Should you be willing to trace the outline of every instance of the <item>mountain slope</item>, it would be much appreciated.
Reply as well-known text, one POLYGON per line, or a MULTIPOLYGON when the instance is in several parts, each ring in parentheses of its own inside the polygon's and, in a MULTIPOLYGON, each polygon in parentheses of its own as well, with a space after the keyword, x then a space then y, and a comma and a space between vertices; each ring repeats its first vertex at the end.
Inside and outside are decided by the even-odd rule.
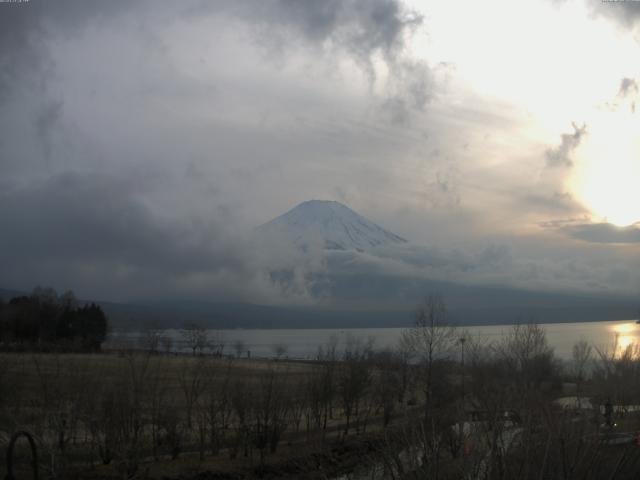
POLYGON ((296 247, 305 250, 313 246, 331 250, 352 250, 363 251, 380 246, 400 244, 406 243, 405 239, 386 230, 358 214, 343 204, 334 201, 312 200, 300 204, 284 214, 258 227, 256 232, 260 237, 283 240, 293 243, 296 247))

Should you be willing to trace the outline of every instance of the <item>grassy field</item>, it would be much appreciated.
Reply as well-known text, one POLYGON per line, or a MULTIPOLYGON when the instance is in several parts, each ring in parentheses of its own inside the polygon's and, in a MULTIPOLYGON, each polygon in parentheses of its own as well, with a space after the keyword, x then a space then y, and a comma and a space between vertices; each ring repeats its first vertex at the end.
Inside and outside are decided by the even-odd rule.
MULTIPOLYGON (((342 454, 327 464, 326 471, 340 472, 339 458, 349 466, 352 454, 363 448, 358 442, 381 431, 381 405, 375 404, 377 390, 372 387, 379 376, 373 369, 357 372, 364 382, 350 403, 345 400, 346 381, 352 381, 354 373, 342 365, 309 362, 237 359, 182 355, 157 355, 130 352, 126 353, 80 354, 25 353, 0 355, 0 445, 5 449, 12 431, 27 430, 36 436, 43 469, 81 478, 176 477, 209 471, 249 478, 271 469, 291 470, 294 478, 321 478, 312 474, 327 453, 339 441, 342 454), (344 442, 346 434, 352 439, 356 432, 359 438, 344 442)), ((24 441, 17 450, 23 469, 28 457, 24 441)))
MULTIPOLYGON (((448 480, 477 477, 479 472, 491 473, 487 478, 567 479, 636 478, 640 463, 640 448, 634 443, 639 431, 640 356, 633 354, 591 360, 591 377, 584 378, 556 361, 535 324, 515 331, 503 344, 475 352, 468 346, 465 364, 446 358, 428 362, 428 356, 410 361, 404 352, 375 352, 356 340, 341 353, 329 350, 317 361, 259 360, 126 351, 90 354, 0 353, 0 448, 5 449, 13 431, 26 430, 36 436, 42 477, 102 479, 238 479, 271 478, 318 480, 363 478, 381 466, 395 479, 441 478, 448 480), (560 396, 577 394, 592 401, 594 408, 575 408, 576 401, 563 405, 555 401, 560 396), (615 412, 607 419, 599 408, 609 401, 615 412), (530 350, 531 339, 539 338, 537 350, 530 350)), ((20 472, 29 477, 27 444, 22 440, 17 451, 20 472)))

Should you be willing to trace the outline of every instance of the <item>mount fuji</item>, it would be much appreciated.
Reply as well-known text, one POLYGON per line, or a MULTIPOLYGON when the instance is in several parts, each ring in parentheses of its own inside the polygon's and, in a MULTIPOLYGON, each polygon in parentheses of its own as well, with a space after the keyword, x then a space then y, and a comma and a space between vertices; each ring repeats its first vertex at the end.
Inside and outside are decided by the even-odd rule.
POLYGON ((260 237, 287 242, 304 251, 315 245, 326 250, 342 250, 369 251, 377 247, 407 244, 407 240, 383 228, 355 212, 348 207, 336 201, 310 200, 302 203, 280 216, 256 228, 256 232, 260 237))

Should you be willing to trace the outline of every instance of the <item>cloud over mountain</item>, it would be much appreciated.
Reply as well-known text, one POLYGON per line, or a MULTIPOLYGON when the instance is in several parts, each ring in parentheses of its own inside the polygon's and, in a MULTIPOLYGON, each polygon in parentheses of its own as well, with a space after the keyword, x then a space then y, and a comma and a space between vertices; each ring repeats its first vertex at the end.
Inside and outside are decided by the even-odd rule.
POLYGON ((612 66, 619 45, 577 56, 604 29, 583 29, 568 37, 561 22, 548 22, 547 56, 528 55, 540 48, 533 18, 552 18, 553 8, 543 3, 514 7, 495 2, 467 6, 469 22, 461 18, 458 6, 444 2, 413 3, 397 0, 295 1, 129 1, 34 0, 0 3, 0 220, 0 287, 27 289, 38 283, 77 289, 80 296, 118 299, 168 295, 189 298, 233 298, 269 302, 328 302, 332 295, 374 290, 373 301, 394 289, 396 299, 404 298, 425 280, 625 294, 633 291, 640 264, 631 248, 580 239, 588 234, 548 227, 569 218, 588 224, 589 206, 565 187, 569 175, 581 169, 580 149, 593 133, 589 117, 576 112, 576 106, 602 105, 602 100, 635 101, 634 73, 627 58, 612 66), (346 228, 345 237, 327 237, 334 249, 307 239, 307 252, 273 240, 256 245, 248 231, 308 198, 335 198, 366 219, 362 232, 346 228), (498 13, 508 13, 513 21, 493 23, 493 35, 483 35, 498 13), (409 240, 405 243, 390 241, 395 235, 409 240), (599 79, 592 94, 590 78, 599 79), (513 42, 490 42, 508 36, 513 42))

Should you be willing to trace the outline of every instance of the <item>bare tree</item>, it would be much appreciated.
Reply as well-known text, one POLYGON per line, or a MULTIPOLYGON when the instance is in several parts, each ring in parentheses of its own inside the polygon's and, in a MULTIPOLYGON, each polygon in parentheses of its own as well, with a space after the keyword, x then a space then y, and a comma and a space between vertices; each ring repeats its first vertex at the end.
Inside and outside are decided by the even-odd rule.
POLYGON ((376 371, 373 377, 373 396, 375 400, 377 409, 382 410, 383 420, 383 426, 387 428, 398 401, 402 402, 404 394, 402 391, 404 371, 402 363, 398 361, 395 352, 386 351, 380 353, 375 356, 375 361, 376 371))
POLYGON ((272 350, 278 360, 282 358, 287 352, 288 351, 288 347, 286 344, 282 343, 277 343, 272 346, 272 350))
POLYGON ((161 339, 159 331, 154 329, 149 329, 140 337, 139 342, 141 348, 147 352, 152 354, 156 354, 159 352, 160 340, 161 339))
POLYGON ((212 362, 208 363, 206 387, 202 398, 200 412, 201 417, 200 421, 204 423, 201 429, 201 456, 203 455, 204 447, 204 442, 208 440, 209 447, 212 454, 216 455, 224 442, 225 438, 225 433, 229 426, 232 413, 232 408, 230 394, 230 389, 232 374, 232 361, 228 361, 225 365, 223 375, 219 370, 219 366, 212 362))
POLYGON ((254 391, 254 400, 251 411, 252 423, 251 428, 254 445, 259 450, 261 463, 263 462, 267 447, 270 453, 275 453, 283 434, 288 427, 289 410, 291 398, 288 394, 287 372, 281 373, 272 368, 260 376, 257 387, 254 391))
POLYGON ((612 349, 607 348, 601 349, 595 348, 599 360, 593 364, 593 379, 600 393, 595 398, 603 403, 606 398, 618 406, 617 410, 621 409, 621 405, 637 404, 640 394, 640 345, 631 343, 622 347, 618 333, 616 335, 612 349))
POLYGON ((545 329, 536 323, 528 322, 528 323, 515 325, 494 347, 497 354, 506 361, 505 365, 510 369, 514 378, 518 380, 522 387, 521 392, 524 396, 532 388, 538 386, 542 381, 551 379, 557 369, 553 350, 548 344, 545 329))
POLYGON ((100 394, 91 412, 87 415, 90 419, 89 426, 94 442, 98 449, 102 461, 106 464, 114 462, 116 470, 122 474, 123 478, 131 478, 137 473, 144 445, 145 407, 145 396, 149 393, 148 382, 150 371, 150 356, 130 353, 120 359, 117 374, 110 378, 104 378, 101 385, 100 394))
POLYGON ((436 362, 446 359, 451 353, 456 340, 455 329, 448 321, 445 302, 441 296, 433 294, 426 297, 416 310, 414 326, 402 333, 402 344, 419 356, 423 370, 423 374, 425 401, 425 421, 429 416, 433 394, 434 366, 436 362))
POLYGON ((247 383, 241 379, 236 378, 231 386, 230 399, 235 419, 234 423, 235 435, 229 453, 231 459, 235 459, 242 448, 245 457, 249 455, 249 450, 250 444, 249 440, 250 424, 250 416, 253 406, 254 398, 248 388, 247 383))
POLYGON ((336 373, 338 356, 337 353, 337 348, 339 341, 337 335, 331 335, 325 346, 321 345, 318 349, 317 360, 323 363, 323 369, 320 384, 320 396, 323 413, 323 436, 327 427, 328 419, 333 419, 333 408, 335 393, 336 373))
POLYGON ((198 353, 202 353, 208 342, 208 335, 206 329, 196 324, 189 324, 183 328, 181 333, 183 341, 187 348, 191 349, 194 356, 198 353))
POLYGON ((57 355, 44 357, 35 354, 32 358, 37 374, 40 395, 36 395, 33 404, 39 411, 43 421, 41 425, 37 426, 37 432, 52 460, 52 475, 63 476, 67 473, 68 446, 76 440, 80 427, 82 408, 95 380, 88 368, 87 363, 76 359, 57 355))
POLYGON ((576 382, 576 393, 578 406, 580 406, 581 398, 580 399, 581 391, 581 386, 587 372, 588 366, 592 358, 592 347, 586 340, 582 339, 574 344, 572 349, 573 371, 573 375, 576 382))
POLYGON ((161 428, 164 411, 172 407, 168 393, 170 385, 167 364, 168 358, 159 356, 155 361, 144 392, 143 402, 143 406, 151 433, 151 444, 152 453, 155 459, 159 458, 158 446, 161 442, 161 428))
POLYGON ((303 379, 304 378, 298 378, 295 382, 291 382, 289 399, 290 397, 290 409, 289 414, 290 422, 295 429, 296 434, 299 432, 301 420, 304 413, 308 408, 307 386, 303 379))
POLYGON ((164 352, 167 354, 171 353, 173 349, 173 339, 171 336, 167 335, 163 335, 160 339, 164 352))
POLYGON ((365 343, 361 340, 350 335, 347 340, 342 364, 338 371, 338 389, 346 422, 344 431, 345 435, 349 433, 351 422, 354 417, 358 420, 356 427, 359 427, 360 414, 367 412, 361 412, 362 401, 371 382, 371 364, 370 360, 372 351, 372 342, 365 343))
POLYGON ((237 339, 234 343, 234 345, 233 345, 237 358, 240 358, 245 349, 245 345, 243 340, 239 339, 237 339))
POLYGON ((208 343, 208 346, 214 356, 218 357, 222 357, 226 345, 225 338, 223 332, 216 330, 213 334, 213 336, 208 343))
POLYGON ((206 363, 208 360, 204 358, 193 359, 185 358, 179 371, 178 378, 180 387, 184 396, 185 404, 185 412, 188 428, 192 427, 193 412, 199 399, 206 389, 207 375, 206 363))

